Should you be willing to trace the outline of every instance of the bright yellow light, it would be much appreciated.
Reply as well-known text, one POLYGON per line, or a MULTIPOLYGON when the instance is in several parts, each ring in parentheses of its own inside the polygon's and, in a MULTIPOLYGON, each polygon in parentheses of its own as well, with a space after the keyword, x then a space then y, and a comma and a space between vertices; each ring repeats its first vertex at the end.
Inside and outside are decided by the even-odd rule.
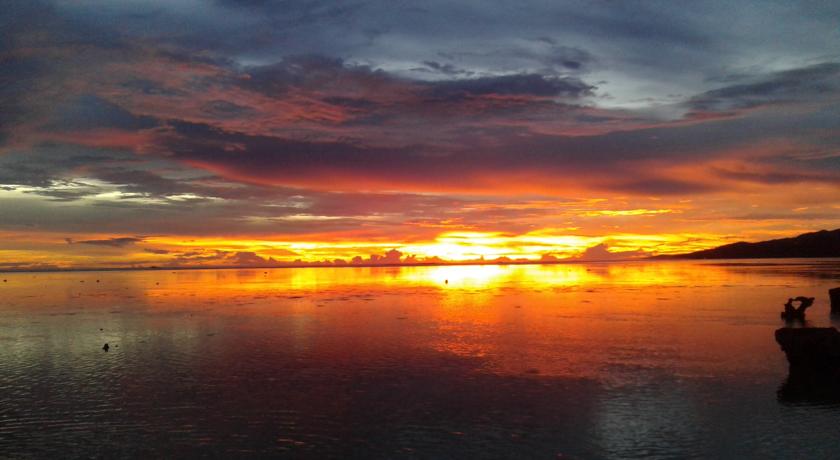
POLYGON ((672 213, 676 211, 670 209, 631 209, 627 210, 605 210, 589 211, 579 214, 586 217, 605 216, 633 216, 652 215, 672 213))
MULTIPOLYGON (((15 233, 0 234, 0 253, 3 259, 36 266, 56 266, 64 268, 177 266, 233 266, 269 264, 320 263, 348 264, 358 255, 362 264, 377 263, 370 255, 382 255, 394 248, 401 253, 401 260, 408 263, 522 261, 574 259, 593 246, 604 244, 611 253, 627 252, 631 255, 684 253, 716 246, 728 242, 719 235, 699 233, 650 234, 614 233, 601 236, 575 235, 568 228, 558 227, 519 233, 464 231, 444 232, 429 240, 406 244, 398 239, 372 241, 326 236, 322 239, 300 240, 261 238, 179 237, 149 236, 124 246, 77 244, 66 241, 64 234, 40 234, 32 236, 15 233)), ((105 240, 122 235, 90 234, 73 236, 75 242, 87 240, 105 240)))
POLYGON ((494 265, 464 265, 462 266, 442 266, 425 268, 421 271, 400 271, 400 277, 403 282, 408 281, 431 281, 436 285, 457 288, 481 288, 490 286, 496 284, 499 279, 510 273, 505 267, 494 265))

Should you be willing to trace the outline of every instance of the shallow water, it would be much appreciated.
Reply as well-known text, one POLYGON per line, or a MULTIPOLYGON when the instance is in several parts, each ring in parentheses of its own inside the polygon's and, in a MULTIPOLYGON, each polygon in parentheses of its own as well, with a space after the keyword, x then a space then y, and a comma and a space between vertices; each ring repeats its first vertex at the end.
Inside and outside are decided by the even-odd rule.
POLYGON ((833 458, 840 443, 840 406, 834 398, 805 394, 793 398, 777 393, 787 376, 786 360, 772 337, 785 299, 802 294, 818 298, 808 314, 812 326, 830 325, 827 289, 840 285, 840 260, 673 262, 569 265, 345 268, 47 273, 6 273, 0 283, 0 457, 281 456, 319 458, 833 458))

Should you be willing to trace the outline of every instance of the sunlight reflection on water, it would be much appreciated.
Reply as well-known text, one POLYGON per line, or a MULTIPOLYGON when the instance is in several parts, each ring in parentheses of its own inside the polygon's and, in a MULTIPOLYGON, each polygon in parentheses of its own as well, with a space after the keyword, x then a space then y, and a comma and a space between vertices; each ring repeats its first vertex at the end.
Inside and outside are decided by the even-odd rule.
POLYGON ((277 454, 316 457, 506 457, 661 458, 828 457, 834 453, 840 407, 828 401, 779 402, 776 392, 786 376, 786 361, 773 339, 783 301, 796 294, 818 297, 808 316, 812 325, 829 326, 827 289, 840 284, 840 260, 749 263, 671 262, 612 264, 216 270, 5 274, 0 307, 0 456, 208 455, 277 454))

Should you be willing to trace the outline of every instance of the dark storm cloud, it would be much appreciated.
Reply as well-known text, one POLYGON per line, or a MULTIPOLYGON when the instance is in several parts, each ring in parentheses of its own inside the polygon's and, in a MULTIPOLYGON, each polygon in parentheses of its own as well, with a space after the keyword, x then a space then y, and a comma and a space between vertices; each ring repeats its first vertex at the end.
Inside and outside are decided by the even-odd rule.
POLYGON ((166 179, 152 170, 163 166, 159 162, 149 161, 144 162, 128 152, 116 153, 112 152, 90 151, 75 146, 64 144, 51 144, 41 146, 28 152, 19 152, 0 155, 0 184, 10 185, 14 188, 24 187, 28 193, 44 196, 63 201, 72 201, 103 192, 102 186, 84 183, 81 179, 95 179, 113 184, 116 189, 128 194, 136 194, 153 197, 164 197, 175 194, 194 193, 198 188, 190 185, 189 181, 166 179))
POLYGON ((746 169, 735 170, 719 168, 713 168, 711 171, 723 178, 732 179, 740 181, 759 183, 770 185, 801 183, 819 183, 840 184, 840 173, 831 171, 820 171, 804 172, 792 170, 781 165, 775 169, 759 168, 755 168, 755 170, 744 170, 746 169))
POLYGON ((302 55, 298 56, 288 56, 281 61, 270 65, 256 66, 244 69, 244 78, 238 79, 238 83, 243 87, 269 95, 277 97, 294 88, 316 90, 342 89, 342 87, 356 88, 377 85, 389 85, 392 78, 382 71, 374 69, 368 66, 348 64, 341 59, 322 55, 302 55))
POLYGON ((425 68, 416 68, 412 71, 436 71, 446 75, 455 76, 473 76, 478 72, 458 67, 453 62, 465 63, 474 62, 497 63, 518 63, 519 69, 515 66, 506 66, 506 72, 522 72, 521 67, 553 76, 566 76, 570 74, 582 74, 590 71, 597 67, 598 59, 590 52, 584 49, 560 44, 555 40, 544 37, 543 39, 528 40, 524 44, 515 46, 504 44, 488 49, 470 50, 460 50, 438 54, 440 57, 449 62, 424 61, 425 68))
POLYGON ((367 110, 377 108, 377 102, 363 98, 346 97, 336 96, 332 96, 321 99, 325 102, 332 105, 353 109, 367 110))
POLYGON ((12 0, 0 10, 0 144, 14 144, 0 155, 0 185, 14 203, 14 215, 4 215, 3 226, 111 231, 117 234, 212 233, 220 228, 244 232, 339 232, 362 228, 372 216, 386 229, 405 220, 434 223, 463 206, 463 197, 440 196, 439 191, 517 196, 539 190, 556 195, 573 185, 592 193, 648 195, 689 194, 731 190, 734 184, 836 183, 840 124, 836 17, 840 14, 836 2, 696 2, 675 6, 670 2, 454 2, 431 0, 419 7, 401 2, 365 2, 221 0, 201 4, 179 0, 147 2, 41 2, 12 0), (738 165, 708 165, 724 158, 738 165))
POLYGON ((458 68, 450 63, 442 63, 435 61, 427 60, 422 62, 423 66, 412 69, 413 71, 424 72, 438 73, 449 76, 470 76, 474 75, 474 72, 458 68))
POLYGON ((449 196, 401 193, 355 193, 351 192, 339 193, 326 192, 320 193, 309 192, 306 208, 307 212, 318 215, 351 217, 352 216, 383 215, 414 215, 419 216, 436 213, 443 209, 458 209, 470 202, 462 198, 449 196))
POLYGON ((594 86, 585 83, 578 79, 569 77, 564 78, 550 77, 534 74, 520 74, 518 75, 511 75, 454 80, 430 83, 431 93, 434 97, 450 98, 469 97, 467 96, 506 95, 546 97, 579 97, 593 94, 594 86))
POLYGON ((133 168, 126 168, 106 165, 93 169, 90 174, 97 179, 117 185, 120 191, 127 194, 137 196, 164 197, 180 194, 192 193, 200 191, 205 192, 209 190, 190 184, 190 181, 170 179, 151 171, 133 168))
POLYGON ((271 62, 284 55, 325 54, 388 69, 397 67, 396 62, 414 62, 407 70, 448 55, 459 62, 438 62, 443 70, 448 64, 469 72, 514 73, 556 66, 556 70, 581 71, 597 60, 602 66, 623 65, 623 70, 661 82, 678 81, 691 76, 713 77, 728 73, 748 60, 760 61, 768 54, 806 61, 825 54, 826 44, 837 38, 836 22, 840 9, 835 2, 738 2, 712 1, 683 4, 678 7, 667 1, 626 2, 526 1, 513 4, 501 1, 463 2, 429 0, 420 7, 402 2, 370 1, 365 2, 224 0, 209 1, 199 9, 185 1, 157 2, 152 6, 142 2, 117 3, 96 0, 77 4, 56 3, 60 14, 75 25, 87 27, 100 41, 120 35, 196 53, 211 53, 241 62, 271 62))
POLYGON ((752 108, 770 104, 817 101, 821 98, 837 98, 840 94, 840 64, 833 62, 827 62, 806 67, 783 71, 753 78, 751 82, 728 86, 703 93, 690 99, 689 104, 692 109, 698 111, 726 111, 752 108))
MULTIPOLYGON (((227 78, 230 84, 285 102, 287 116, 303 121, 319 119, 325 123, 353 127, 370 127, 380 132, 365 132, 345 137, 370 138, 381 137, 383 124, 399 130, 404 122, 409 127, 422 120, 430 124, 447 119, 461 124, 464 120, 528 118, 562 118, 564 112, 571 112, 574 107, 556 102, 558 98, 570 103, 592 95, 596 87, 576 77, 526 73, 480 77, 459 76, 433 81, 414 80, 368 66, 349 63, 341 59, 315 55, 287 57, 274 64, 248 67, 227 78), (313 106, 313 99, 334 106, 329 110, 313 106)), ((418 130, 414 126, 400 135, 404 140, 416 136, 418 130)), ((261 116, 256 111, 249 111, 247 116, 261 116)))
POLYGON ((133 78, 119 84, 119 86, 133 92, 140 93, 147 95, 158 96, 182 96, 188 94, 183 91, 172 88, 169 88, 157 82, 141 78, 133 78))
POLYGON ((0 54, 0 147, 6 141, 16 125, 27 119, 27 112, 24 100, 27 94, 33 90, 35 83, 35 78, 41 70, 41 63, 37 60, 0 54))
POLYGON ((48 169, 43 166, 29 162, 18 162, 9 161, 9 155, 0 156, 0 184, 18 186, 48 187, 55 179, 55 172, 48 169))
MULTIPOLYGON (((503 75, 473 77, 474 72, 459 70, 450 65, 429 61, 423 62, 427 68, 446 75, 448 79, 426 82, 412 81, 369 66, 349 63, 341 59, 320 55, 288 56, 275 64, 251 67, 244 69, 242 78, 237 78, 236 83, 242 87, 275 97, 281 97, 292 89, 324 92, 357 93, 387 90, 446 99, 473 96, 487 96, 491 95, 576 98, 593 95, 596 87, 576 77, 534 73, 518 73, 503 75)), ((324 100, 342 103, 353 99, 335 96, 324 100)), ((574 65, 567 61, 565 65, 574 65)))
MULTIPOLYGON (((693 137, 708 136, 709 130, 691 127, 615 133, 598 136, 532 136, 510 143, 473 151, 462 150, 445 153, 433 152, 421 147, 401 148, 384 148, 337 142, 307 142, 269 136, 256 136, 220 130, 204 124, 172 123, 172 131, 161 139, 164 149, 172 153, 172 158, 211 169, 224 176, 257 183, 306 185, 318 188, 318 182, 334 176, 334 181, 323 183, 331 187, 347 187, 341 180, 356 182, 361 186, 405 183, 411 190, 423 186, 446 189, 462 187, 479 187, 484 177, 496 177, 503 185, 509 173, 528 171, 540 173, 530 181, 555 181, 561 188, 564 183, 591 180, 608 189, 627 192, 664 194, 703 191, 714 187, 689 180, 656 178, 655 173, 635 166, 634 161, 651 161, 681 163, 695 155, 708 156, 707 149, 692 145, 693 137), (633 171, 637 179, 628 181, 620 171, 633 171)), ((720 147, 738 145, 740 138, 722 130, 714 142, 720 147)), ((514 182, 510 186, 525 185, 514 182)))
MULTIPOLYGON (((615 4, 531 1, 515 5, 499 1, 482 2, 480 6, 439 1, 425 2, 422 7, 391 2, 362 2, 338 3, 315 1, 296 2, 245 0, 218 0, 217 4, 248 14, 261 15, 264 19, 264 24, 276 27, 287 26, 308 32, 299 46, 314 38, 315 34, 330 35, 337 30, 344 32, 347 42, 357 44, 356 37, 372 29, 385 31, 396 30, 403 36, 427 35, 428 43, 433 47, 443 40, 450 40, 457 36, 476 36, 480 39, 496 36, 504 39, 523 38, 534 31, 548 32, 541 36, 543 43, 555 45, 559 40, 551 36, 558 31, 569 31, 582 35, 607 35, 624 39, 649 43, 675 43, 696 47, 704 45, 708 40, 698 24, 693 24, 681 18, 695 12, 687 12, 683 15, 666 5, 649 3, 615 4), (332 26, 319 33, 312 29, 318 26, 332 26), (355 29, 344 27, 340 19, 355 25, 355 29)), ((583 60, 571 58, 558 60, 561 64, 571 68, 579 67, 583 60)))
POLYGON ((96 195, 99 191, 97 187, 87 185, 81 182, 71 181, 52 181, 48 187, 34 190, 25 190, 24 193, 44 197, 53 202, 71 202, 83 199, 92 195, 96 195))
POLYGON ((612 190, 621 193, 628 193, 651 196, 686 195, 718 191, 724 189, 721 185, 713 183, 703 182, 688 178, 682 179, 662 177, 658 177, 654 174, 648 174, 635 172, 633 173, 639 177, 636 179, 608 181, 603 185, 604 189, 612 190))
MULTIPOLYGON (((27 152, 19 152, 0 155, 0 184, 39 187, 47 187, 56 181, 67 180, 70 172, 78 168, 108 160, 110 156, 94 152, 89 152, 74 146, 67 146, 66 150, 48 147, 43 150, 38 150, 27 152)), ((122 158, 132 158, 124 154, 122 158)))
MULTIPOLYGON (((129 60, 136 48, 126 42, 116 28, 87 22, 88 18, 63 9, 53 2, 36 0, 28 1, 11 0, 4 3, 0 13, 0 84, 0 147, 12 137, 25 144, 41 124, 48 129, 61 129, 57 123, 65 122, 70 130, 86 124, 90 127, 98 122, 108 122, 110 116, 117 116, 113 122, 120 126, 133 116, 126 112, 118 113, 113 105, 93 94, 80 92, 83 84, 93 83, 97 74, 105 78, 103 71, 108 59, 120 61, 129 60)), ((134 124, 128 123, 127 128, 137 128, 134 124)))
POLYGON ((208 125, 182 122, 171 122, 172 133, 161 138, 162 145, 166 151, 171 152, 174 159, 193 162, 203 165, 229 167, 234 171, 252 172, 285 170, 288 175, 305 171, 315 173, 322 170, 335 173, 343 169, 355 170, 364 165, 378 171, 398 170, 403 163, 411 159, 409 150, 389 149, 366 147, 343 142, 311 142, 268 136, 256 136, 221 130, 208 125))
POLYGON ((255 113, 253 109, 227 101, 221 100, 214 100, 209 102, 202 107, 202 110, 213 117, 221 119, 233 118, 246 116, 255 113))
POLYGON ((217 3, 224 6, 233 7, 259 7, 267 5, 274 3, 274 0, 213 0, 217 3))
POLYGON ((134 115, 121 107, 95 95, 86 94, 71 100, 56 110, 53 121, 43 127, 48 130, 65 131, 88 130, 99 128, 114 128, 126 130, 136 130, 152 128, 158 124, 157 120, 152 117, 134 115))

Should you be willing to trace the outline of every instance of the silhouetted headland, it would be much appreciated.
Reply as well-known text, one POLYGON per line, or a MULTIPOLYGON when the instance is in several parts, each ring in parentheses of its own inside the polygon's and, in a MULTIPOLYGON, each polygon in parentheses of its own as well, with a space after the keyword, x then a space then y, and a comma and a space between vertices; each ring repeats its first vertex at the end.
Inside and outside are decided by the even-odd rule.
POLYGON ((769 258, 817 258, 840 257, 840 229, 830 231, 824 230, 804 234, 794 237, 752 243, 740 242, 725 245, 715 248, 679 255, 659 256, 655 258, 704 259, 736 259, 769 258))

